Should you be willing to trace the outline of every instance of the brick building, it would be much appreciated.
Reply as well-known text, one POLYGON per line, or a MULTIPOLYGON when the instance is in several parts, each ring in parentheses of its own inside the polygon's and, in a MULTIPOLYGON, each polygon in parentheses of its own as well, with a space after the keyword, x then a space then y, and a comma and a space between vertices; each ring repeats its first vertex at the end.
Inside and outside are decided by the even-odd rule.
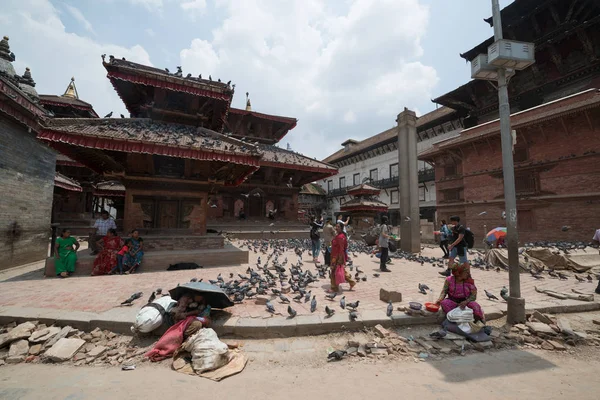
MULTIPOLYGON (((517 0, 501 12, 507 38, 536 43, 536 65, 517 73, 510 81, 511 124, 515 134, 514 152, 519 238, 521 243, 538 240, 590 240, 595 229, 600 228, 600 173, 598 166, 600 151, 600 67, 600 7, 596 5, 578 6, 576 1, 551 1, 537 2, 517 0), (572 228, 565 232, 560 229, 566 225, 572 228)), ((419 158, 435 166, 438 220, 459 214, 480 239, 488 229, 505 225, 502 215, 504 208, 502 163, 498 115, 497 91, 487 82, 474 80, 433 101, 453 109, 464 118, 466 129, 457 137, 438 142, 430 149, 420 153, 419 158)), ((489 39, 461 56, 469 61, 484 51, 493 39, 489 39)))
POLYGON ((9 48, 8 37, 4 37, 0 42, 0 193, 0 255, 0 270, 42 259, 47 255, 50 231, 50 221, 55 175, 56 152, 36 140, 36 134, 40 129, 40 120, 46 116, 46 110, 39 105, 39 99, 35 90, 35 84, 28 69, 23 76, 17 75, 12 64, 14 57, 9 48))

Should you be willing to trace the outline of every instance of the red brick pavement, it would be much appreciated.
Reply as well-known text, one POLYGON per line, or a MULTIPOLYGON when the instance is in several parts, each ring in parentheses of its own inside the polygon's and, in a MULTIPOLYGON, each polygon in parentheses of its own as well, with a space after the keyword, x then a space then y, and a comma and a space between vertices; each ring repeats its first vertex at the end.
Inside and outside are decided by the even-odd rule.
MULTIPOLYGON (((214 279, 221 272, 225 278, 232 272, 245 274, 248 264, 238 266, 220 267, 181 271, 145 273, 127 276, 77 277, 66 279, 48 278, 44 279, 0 282, 0 306, 34 307, 70 311, 104 312, 118 306, 121 301, 138 291, 144 292, 143 301, 158 287, 166 291, 193 278, 214 279)), ((372 277, 378 269, 378 259, 365 254, 358 254, 353 263, 367 273, 367 281, 358 283, 354 291, 347 291, 348 285, 342 285, 347 302, 360 301, 359 310, 385 310, 386 304, 379 300, 379 288, 398 290, 403 294, 403 304, 413 301, 435 301, 443 285, 443 278, 437 274, 443 269, 426 264, 422 266, 418 263, 395 259, 389 267, 393 272, 381 274, 379 278, 372 277), (425 283, 434 290, 431 294, 423 295, 418 292, 418 283, 425 283)), ((527 274, 521 274, 522 294, 529 306, 560 305, 563 301, 535 292, 534 286, 567 292, 573 288, 592 293, 596 283, 577 283, 573 277, 565 281, 552 279, 536 280, 527 274)), ((500 298, 499 292, 503 285, 508 286, 508 273, 474 269, 472 274, 480 291, 478 300, 486 312, 505 309, 505 303, 485 299, 484 288, 500 298)), ((268 315, 263 305, 247 299, 244 303, 229 309, 236 317, 264 317, 268 315)), ((325 291, 329 286, 328 280, 321 280, 309 285, 319 304, 317 312, 324 314, 324 306, 332 303, 324 298, 325 291)), ((310 314, 309 304, 291 302, 299 315, 310 314)), ((276 297, 273 302, 277 310, 285 314, 288 305, 281 305, 276 297)), ((439 255, 439 249, 426 248, 422 255, 433 256, 439 255)), ((303 267, 316 270, 305 254, 303 267)), ((259 254, 250 253, 250 265, 255 265, 259 254)), ((285 255, 294 263, 298 257, 290 251, 285 255)), ((340 311, 338 301, 332 304, 340 311)), ((262 255, 263 264, 266 258, 262 255)))

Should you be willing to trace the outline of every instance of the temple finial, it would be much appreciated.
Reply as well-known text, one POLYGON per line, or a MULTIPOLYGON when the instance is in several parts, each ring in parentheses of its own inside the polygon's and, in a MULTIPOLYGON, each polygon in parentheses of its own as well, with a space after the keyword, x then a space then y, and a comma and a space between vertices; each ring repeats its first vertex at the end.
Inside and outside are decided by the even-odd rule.
POLYGON ((63 95, 63 97, 68 97, 72 98, 79 99, 78 93, 74 81, 75 83, 75 79, 76 78, 72 77, 70 82, 63 95))
POLYGON ((248 111, 252 111, 251 103, 249 97, 249 92, 246 92, 246 106, 245 110, 248 111))

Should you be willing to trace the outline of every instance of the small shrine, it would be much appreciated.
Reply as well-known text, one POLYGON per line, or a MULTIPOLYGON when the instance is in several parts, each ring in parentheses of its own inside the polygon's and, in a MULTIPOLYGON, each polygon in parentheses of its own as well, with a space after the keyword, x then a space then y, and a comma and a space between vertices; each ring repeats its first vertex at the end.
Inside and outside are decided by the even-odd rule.
POLYGON ((347 194, 353 198, 342 204, 340 209, 343 214, 351 217, 351 224, 355 231, 366 231, 374 225, 375 217, 381 213, 388 213, 388 205, 378 199, 381 190, 365 183, 364 183, 347 190, 347 194))

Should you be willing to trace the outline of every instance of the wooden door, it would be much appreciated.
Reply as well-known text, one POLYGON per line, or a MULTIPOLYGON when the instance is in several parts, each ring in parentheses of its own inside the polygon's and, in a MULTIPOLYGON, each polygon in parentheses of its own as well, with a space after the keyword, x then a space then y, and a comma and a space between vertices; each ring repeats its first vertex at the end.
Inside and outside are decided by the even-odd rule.
POLYGON ((158 218, 158 224, 157 228, 166 229, 173 229, 177 228, 178 219, 179 211, 179 201, 159 201, 159 205, 158 210, 159 213, 158 218))

